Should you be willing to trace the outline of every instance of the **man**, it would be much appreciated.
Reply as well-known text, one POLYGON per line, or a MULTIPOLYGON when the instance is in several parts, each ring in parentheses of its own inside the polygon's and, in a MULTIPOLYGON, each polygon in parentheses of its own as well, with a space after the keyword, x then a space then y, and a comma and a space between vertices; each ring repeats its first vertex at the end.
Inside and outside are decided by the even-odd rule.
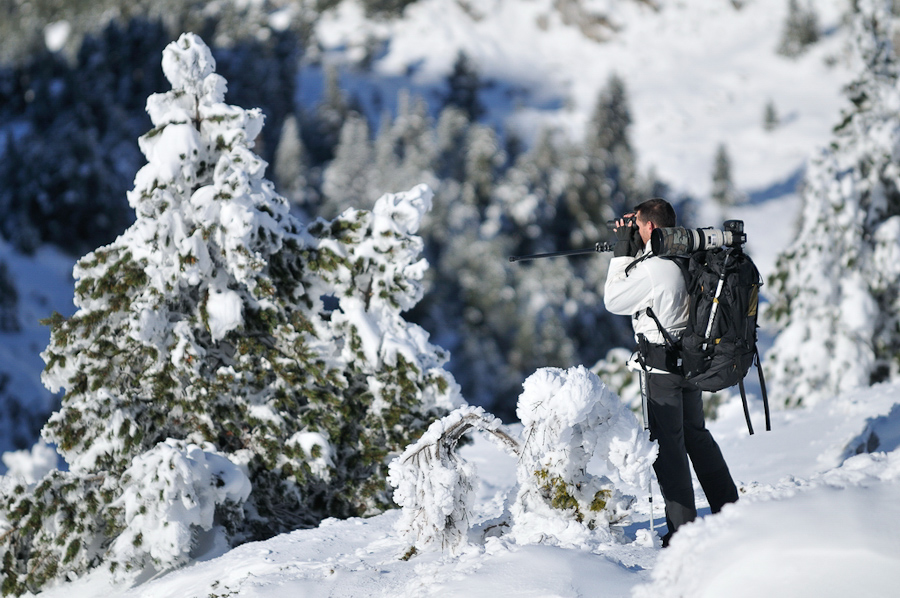
POLYGON ((663 547, 667 546, 672 535, 681 525, 696 519, 696 510, 690 468, 691 463, 714 514, 724 505, 738 499, 737 490, 719 447, 705 426, 701 391, 681 376, 677 351, 667 344, 667 338, 679 339, 687 323, 689 298, 680 266, 672 260, 653 256, 649 242, 654 229, 676 226, 675 209, 664 199, 651 199, 637 206, 633 213, 616 222, 617 240, 605 287, 605 305, 612 314, 631 315, 649 393, 647 414, 651 436, 659 444, 659 453, 654 468, 664 499, 668 531, 663 538, 663 547))

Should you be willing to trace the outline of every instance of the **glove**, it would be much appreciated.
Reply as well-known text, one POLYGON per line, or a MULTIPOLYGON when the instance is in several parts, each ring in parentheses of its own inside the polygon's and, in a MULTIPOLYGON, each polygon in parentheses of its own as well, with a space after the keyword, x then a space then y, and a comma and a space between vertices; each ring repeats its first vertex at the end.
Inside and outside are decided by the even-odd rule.
POLYGON ((613 252, 614 257, 621 257, 625 256, 634 257, 641 251, 643 244, 640 238, 638 229, 633 226, 624 226, 615 229, 617 241, 614 247, 613 252))

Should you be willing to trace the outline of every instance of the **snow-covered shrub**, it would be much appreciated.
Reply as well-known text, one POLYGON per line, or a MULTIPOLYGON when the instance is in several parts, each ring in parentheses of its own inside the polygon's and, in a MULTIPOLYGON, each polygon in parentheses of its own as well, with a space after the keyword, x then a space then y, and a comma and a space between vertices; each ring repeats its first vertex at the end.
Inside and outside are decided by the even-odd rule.
POLYGON ((465 543, 468 530, 474 467, 461 459, 454 451, 462 434, 473 428, 484 431, 509 453, 518 454, 520 444, 504 430, 500 420, 479 407, 467 406, 460 408, 432 424, 421 438, 390 464, 390 483, 395 487, 394 500, 403 510, 396 526, 397 532, 417 550, 432 548, 454 550, 465 543))
POLYGON ((163 570, 180 566, 188 561, 195 542, 194 536, 199 530, 210 531, 216 523, 226 523, 225 519, 240 521, 240 508, 251 492, 250 481, 240 468, 208 445, 203 447, 169 438, 147 452, 136 457, 121 478, 122 495, 111 506, 123 509, 125 528, 111 546, 111 564, 124 571, 149 569, 163 570))
POLYGON ((543 368, 525 380, 516 413, 524 426, 524 439, 517 470, 518 492, 512 512, 514 522, 513 533, 518 542, 551 542, 563 545, 584 545, 592 535, 605 540, 612 539, 609 524, 623 522, 629 515, 634 498, 621 493, 614 481, 641 487, 645 486, 657 448, 635 416, 597 376, 582 366, 567 369, 543 368), (588 472, 588 463, 592 457, 604 461, 615 480, 588 472))
MULTIPOLYGON (((192 445, 241 465, 253 486, 244 502, 238 492, 204 502, 227 521, 232 544, 316 523, 323 518, 374 514, 392 505, 386 479, 389 457, 417 439, 430 422, 461 404, 457 384, 443 366, 448 356, 428 342, 428 333, 401 317, 421 299, 425 263, 417 230, 433 196, 427 186, 380 198, 372 211, 348 210, 334 220, 300 224, 265 176, 266 165, 251 149, 262 128, 262 113, 223 103, 226 86, 205 43, 187 33, 166 48, 161 64, 173 90, 151 96, 146 105, 154 127, 138 141, 148 163, 138 172, 128 197, 137 221, 114 242, 83 257, 74 268, 76 313, 68 319, 54 313, 43 379, 48 389, 65 391, 61 407, 44 427, 43 438, 57 444, 70 472, 53 472, 30 489, 21 483, 0 496, 0 518, 8 528, 0 537, 5 593, 35 591, 50 581, 106 563, 129 562, 165 566, 179 561, 188 545, 173 541, 167 554, 126 550, 118 538, 143 539, 141 529, 174 514, 150 499, 127 472, 165 461, 188 468, 192 445), (129 516, 130 492, 142 493, 146 513, 129 516), (166 453, 171 438, 185 454, 166 453), (66 513, 59 524, 51 517, 66 513)), ((182 519, 193 532, 203 530, 208 518, 182 519)))
POLYGON ((803 195, 801 227, 795 240, 779 257, 770 283, 773 297, 766 318, 782 329, 765 357, 766 376, 772 400, 789 406, 808 405, 847 390, 896 377, 900 369, 900 147, 900 120, 896 117, 900 106, 900 72, 891 42, 892 30, 891 1, 861 0, 855 26, 855 44, 862 72, 845 90, 850 103, 842 121, 835 127, 833 141, 809 165, 803 195))

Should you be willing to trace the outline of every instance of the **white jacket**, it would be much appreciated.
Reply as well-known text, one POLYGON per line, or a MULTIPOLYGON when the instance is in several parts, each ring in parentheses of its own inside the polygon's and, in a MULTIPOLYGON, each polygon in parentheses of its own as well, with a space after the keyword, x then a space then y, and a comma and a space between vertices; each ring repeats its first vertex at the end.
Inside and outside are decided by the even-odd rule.
POLYGON ((650 306, 664 328, 675 338, 680 338, 687 323, 689 310, 689 299, 681 269, 674 261, 652 256, 642 260, 626 274, 626 268, 634 261, 650 253, 649 245, 636 257, 615 257, 611 260, 605 286, 604 302, 608 311, 620 315, 631 315, 636 340, 639 334, 644 334, 651 343, 664 344, 665 340, 654 320, 645 312, 650 306))

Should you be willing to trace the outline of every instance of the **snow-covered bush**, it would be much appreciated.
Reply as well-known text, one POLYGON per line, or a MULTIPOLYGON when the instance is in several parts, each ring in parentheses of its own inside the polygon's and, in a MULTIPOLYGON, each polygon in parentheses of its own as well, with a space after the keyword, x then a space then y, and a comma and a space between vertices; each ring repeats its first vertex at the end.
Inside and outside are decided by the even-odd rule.
POLYGON ((627 521, 634 498, 619 491, 620 486, 645 487, 657 449, 632 412, 592 372, 581 366, 566 370, 543 367, 525 381, 517 412, 524 427, 523 439, 515 440, 504 429, 499 420, 479 407, 462 407, 431 425, 422 438, 391 463, 390 483, 395 487, 394 499, 403 509, 395 530, 416 549, 458 549, 466 543, 470 514, 470 493, 474 484, 474 468, 454 452, 460 436, 471 428, 481 429, 517 458, 517 492, 510 512, 512 516, 511 536, 519 543, 550 543, 567 546, 580 546, 614 539, 609 525, 627 521), (599 462, 590 465, 600 467, 607 476, 588 473, 589 463, 595 457, 599 462))
POLYGON ((389 481, 395 487, 394 500, 403 510, 396 526, 398 533, 417 550, 432 548, 454 550, 465 543, 468 530, 474 468, 454 452, 461 435, 473 428, 484 431, 510 454, 519 454, 519 443, 505 431, 500 420, 479 407, 464 406, 432 424, 421 438, 391 463, 389 481))
POLYGON ((847 390, 896 377, 900 369, 900 149, 900 93, 897 61, 891 42, 891 1, 860 0, 855 29, 855 42, 861 65, 861 75, 845 89, 851 104, 835 131, 832 143, 810 163, 807 173, 800 230, 793 244, 778 257, 776 271, 770 280, 774 295, 766 317, 782 329, 764 362, 772 399, 787 406, 808 405, 847 390))
POLYGON ((629 516, 634 497, 623 495, 614 482, 642 487, 646 484, 657 449, 635 416, 597 376, 582 366, 567 369, 543 368, 525 380, 516 413, 524 426, 524 438, 517 471, 518 490, 512 513, 514 522, 513 533, 518 542, 550 542, 562 545, 584 545, 592 535, 607 540, 612 538, 608 525, 624 521, 629 516), (594 457, 605 463, 614 479, 588 473, 588 463, 594 457))
POLYGON ((138 141, 148 163, 138 172, 128 197, 137 221, 114 242, 83 257, 75 267, 77 313, 67 319, 54 313, 43 379, 48 389, 65 392, 61 407, 44 427, 43 437, 57 445, 70 471, 51 473, 33 486, 5 484, 0 499, 3 592, 20 593, 104 563, 164 567, 179 563, 210 519, 222 518, 231 543, 268 536, 333 517, 375 514, 392 504, 386 480, 389 457, 418 438, 430 422, 461 404, 457 383, 443 367, 447 355, 429 343, 427 333, 401 316, 421 299, 425 263, 417 230, 433 196, 427 186, 380 198, 372 211, 348 210, 334 220, 300 224, 265 176, 266 165, 251 149, 262 128, 262 113, 223 103, 226 86, 205 43, 187 33, 166 48, 161 64, 173 90, 151 96, 146 105, 154 127, 138 141), (192 535, 166 540, 168 548, 130 547, 177 514, 174 498, 147 492, 141 472, 169 462, 178 470, 179 499, 199 501, 179 522, 192 535), (221 458, 242 466, 253 492, 206 488, 237 475, 221 458))
POLYGON ((182 565, 188 561, 195 542, 194 534, 199 530, 210 531, 215 524, 230 516, 234 520, 240 521, 240 508, 251 492, 250 481, 240 468, 208 445, 204 447, 170 439, 135 458, 120 480, 122 494, 112 505, 124 510, 125 528, 112 544, 110 562, 123 570, 146 569, 164 570, 182 565))

